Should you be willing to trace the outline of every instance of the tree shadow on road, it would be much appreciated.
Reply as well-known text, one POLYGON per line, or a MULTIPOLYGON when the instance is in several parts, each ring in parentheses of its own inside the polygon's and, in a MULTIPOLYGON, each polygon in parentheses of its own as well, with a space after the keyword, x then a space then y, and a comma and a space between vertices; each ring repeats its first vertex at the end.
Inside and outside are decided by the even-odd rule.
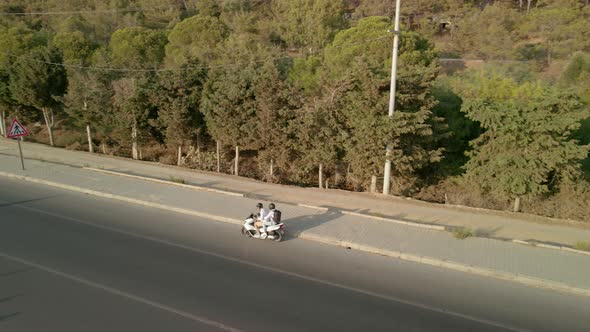
POLYGON ((0 273, 0 277, 9 277, 18 274, 27 272, 33 270, 32 266, 31 268, 25 268, 19 269, 12 271, 8 272, 4 272, 0 273))
POLYGON ((0 322, 7 320, 11 318, 13 318, 22 314, 19 312, 15 312, 13 313, 4 315, 0 315, 0 322))
POLYGON ((495 236, 503 227, 499 226, 497 227, 478 228, 474 231, 474 235, 478 237, 489 238, 491 238, 495 236))
POLYGON ((0 303, 7 302, 11 301, 12 300, 21 296, 23 295, 19 294, 16 294, 18 295, 15 295, 3 298, 0 298, 0 303))
POLYGON ((54 196, 50 196, 32 199, 15 202, 4 203, 0 204, 0 208, 5 207, 20 205, 28 203, 33 202, 51 199, 52 198, 58 197, 60 195, 52 195, 54 196))

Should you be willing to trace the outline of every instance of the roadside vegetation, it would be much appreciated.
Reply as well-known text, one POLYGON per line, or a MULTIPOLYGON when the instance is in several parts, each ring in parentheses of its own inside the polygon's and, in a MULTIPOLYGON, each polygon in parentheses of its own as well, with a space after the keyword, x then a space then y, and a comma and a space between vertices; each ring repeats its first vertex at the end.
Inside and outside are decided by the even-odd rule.
POLYGON ((17 115, 34 134, 26 139, 62 147, 240 175, 270 182, 369 192, 373 178, 382 179, 386 144, 393 141, 392 194, 434 202, 531 213, 546 216, 589 221, 590 209, 590 5, 587 0, 416 0, 403 2, 396 112, 392 121, 387 116, 389 96, 393 6, 391 0, 190 0, 112 1, 0 0, 0 128, 3 135, 8 121, 17 115), (23 15, 51 11, 51 15, 23 15))
POLYGON ((474 234, 472 230, 468 228, 462 227, 460 227, 453 230, 453 235, 456 239, 463 240, 474 236, 474 234))
POLYGON ((580 241, 574 245, 574 247, 575 249, 583 251, 589 251, 590 253, 590 242, 580 241))

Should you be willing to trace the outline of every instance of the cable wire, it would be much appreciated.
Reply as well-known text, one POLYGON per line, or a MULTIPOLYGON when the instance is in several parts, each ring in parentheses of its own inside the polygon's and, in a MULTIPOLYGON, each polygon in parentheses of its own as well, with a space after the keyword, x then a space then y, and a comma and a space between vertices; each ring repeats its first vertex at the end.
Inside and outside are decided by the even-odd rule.
MULTIPOLYGON (((224 68, 228 68, 245 65, 279 60, 283 59, 304 57, 306 55, 302 52, 298 55, 283 55, 275 57, 270 57, 263 59, 247 61, 239 61, 228 64, 221 64, 201 66, 189 66, 173 68, 158 68, 148 69, 126 68, 87 66, 73 64, 61 63, 40 60, 29 57, 17 55, 8 52, 0 51, 0 53, 12 58, 21 59, 33 62, 73 69, 96 71, 123 72, 129 73, 130 72, 146 73, 153 72, 180 72, 189 70, 202 69, 224 68)), ((338 49, 346 47, 355 46, 366 44, 390 37, 390 35, 385 35, 380 37, 332 47, 338 49)))
POLYGON ((167 5, 163 5, 150 7, 136 8, 119 9, 105 10, 91 10, 69 11, 40 12, 0 12, 0 16, 38 16, 61 15, 90 14, 106 14, 127 13, 140 12, 151 11, 164 8, 179 8, 180 4, 169 4, 167 5))

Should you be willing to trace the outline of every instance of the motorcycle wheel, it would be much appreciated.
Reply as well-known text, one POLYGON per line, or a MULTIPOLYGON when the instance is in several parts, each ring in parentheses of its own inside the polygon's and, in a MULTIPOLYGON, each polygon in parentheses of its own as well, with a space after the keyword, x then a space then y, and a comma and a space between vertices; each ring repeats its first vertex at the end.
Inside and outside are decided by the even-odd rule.
POLYGON ((274 232, 274 237, 273 241, 277 242, 281 242, 283 238, 283 233, 279 231, 275 231, 277 232, 274 232))
POLYGON ((254 234, 250 231, 246 230, 246 228, 244 227, 242 227, 241 232, 244 237, 253 237, 254 234))

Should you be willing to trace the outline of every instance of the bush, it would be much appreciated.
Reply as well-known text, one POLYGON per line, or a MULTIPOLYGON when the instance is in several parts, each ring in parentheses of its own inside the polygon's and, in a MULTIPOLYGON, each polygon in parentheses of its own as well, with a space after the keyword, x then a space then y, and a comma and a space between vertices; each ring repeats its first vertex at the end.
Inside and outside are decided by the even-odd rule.
POLYGON ((469 228, 464 227, 460 227, 453 230, 453 236, 456 238, 461 240, 474 236, 474 235, 473 231, 469 228))
POLYGON ((182 184, 186 184, 187 183, 185 179, 181 178, 177 178, 173 176, 171 176, 170 179, 171 182, 182 184))
POLYGON ((583 251, 590 251, 590 242, 580 241, 574 245, 574 247, 575 249, 583 251))
POLYGON ((563 185, 561 189, 556 193, 547 197, 541 197, 531 200, 527 200, 523 201, 523 205, 522 212, 550 217, 583 221, 590 221, 590 205, 587 203, 590 202, 590 186, 583 179, 575 184, 563 185))

